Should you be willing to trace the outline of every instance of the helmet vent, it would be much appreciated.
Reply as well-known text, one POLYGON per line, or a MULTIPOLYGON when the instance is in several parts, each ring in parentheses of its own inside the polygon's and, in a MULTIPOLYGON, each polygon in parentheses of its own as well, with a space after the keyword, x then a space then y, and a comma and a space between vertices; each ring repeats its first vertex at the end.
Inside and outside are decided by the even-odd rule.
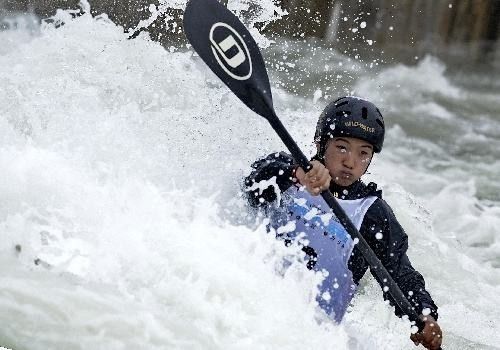
POLYGON ((346 116, 350 115, 352 113, 349 111, 337 111, 336 114, 337 117, 346 116))
POLYGON ((348 104, 350 102, 347 100, 345 101, 344 101, 340 103, 335 105, 337 108, 344 105, 348 104))
POLYGON ((367 116, 368 112, 366 107, 363 107, 362 110, 362 117, 363 119, 367 119, 367 116))
POLYGON ((378 117, 376 120, 376 121, 383 129, 384 127, 384 123, 383 125, 382 119, 381 121, 378 117))

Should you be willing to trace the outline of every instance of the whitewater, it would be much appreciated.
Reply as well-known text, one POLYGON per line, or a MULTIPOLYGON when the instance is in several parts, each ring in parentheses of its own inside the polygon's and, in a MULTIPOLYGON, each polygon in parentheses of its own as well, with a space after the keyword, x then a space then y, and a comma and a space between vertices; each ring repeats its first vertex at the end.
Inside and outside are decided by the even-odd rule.
MULTIPOLYGON (((241 191, 242 180, 257 157, 285 149, 265 120, 247 109, 208 69, 188 47, 164 48, 143 33, 133 40, 104 15, 93 17, 87 11, 74 19, 69 11, 59 11, 51 23, 0 31, 0 299, 0 346, 12 349, 411 349, 409 321, 395 317, 391 306, 384 302, 378 284, 367 274, 341 326, 328 321, 315 304, 315 287, 321 277, 303 267, 298 250, 284 247, 247 213, 241 191), (290 268, 282 270, 283 258, 291 262, 290 268)), ((318 49, 315 59, 322 75, 334 66, 357 77, 337 88, 309 83, 310 91, 292 92, 284 75, 298 77, 311 63, 311 57, 294 57, 297 43, 273 43, 262 36, 258 37, 269 65, 276 112, 307 155, 313 156, 312 140, 316 119, 331 94, 349 93, 370 98, 380 105, 389 127, 384 153, 376 157, 365 180, 377 182, 409 237, 409 256, 415 268, 421 272, 438 307, 444 336, 443 349, 500 349, 500 200, 498 193, 500 126, 500 88, 473 93, 445 74, 446 65, 430 57, 413 66, 394 65, 371 71, 328 49, 318 49), (476 119, 485 127, 478 141, 465 131, 476 119), (477 116, 466 121, 458 111, 464 99, 477 116), (492 101, 487 110, 481 110, 478 101, 492 101), (465 141, 458 145, 457 134, 465 141)))

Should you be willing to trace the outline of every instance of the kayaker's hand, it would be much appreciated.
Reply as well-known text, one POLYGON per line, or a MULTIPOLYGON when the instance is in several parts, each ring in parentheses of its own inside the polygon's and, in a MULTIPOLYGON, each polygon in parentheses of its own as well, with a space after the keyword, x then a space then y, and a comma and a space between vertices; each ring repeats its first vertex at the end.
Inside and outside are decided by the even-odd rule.
POLYGON ((440 327, 431 315, 425 316, 422 315, 421 318, 425 323, 425 327, 421 332, 417 333, 411 335, 410 338, 415 344, 417 347, 420 343, 426 348, 430 350, 438 350, 442 343, 442 332, 440 327))
POLYGON ((321 162, 314 160, 311 162, 312 168, 306 174, 301 167, 296 168, 295 176, 301 185, 305 186, 308 192, 313 195, 317 195, 330 187, 331 177, 328 170, 326 168, 321 162))

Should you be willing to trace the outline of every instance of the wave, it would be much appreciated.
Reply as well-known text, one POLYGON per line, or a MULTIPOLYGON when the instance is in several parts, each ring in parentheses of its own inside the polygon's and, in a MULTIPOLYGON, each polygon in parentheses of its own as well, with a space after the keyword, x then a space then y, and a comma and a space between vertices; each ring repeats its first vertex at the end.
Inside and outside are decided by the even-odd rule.
MULTIPOLYGON (((0 55, 0 79, 3 83, 0 98, 0 167, 3 171, 0 186, 1 277, 0 304, 0 344, 12 348, 45 349, 122 348, 126 347, 210 349, 231 348, 281 349, 316 348, 375 349, 411 347, 408 322, 394 317, 373 280, 367 277, 343 325, 336 326, 322 316, 314 305, 315 286, 319 278, 294 259, 300 253, 287 249, 266 234, 263 226, 250 228, 227 219, 227 214, 245 216, 239 187, 240 177, 249 170, 249 164, 260 155, 284 148, 265 121, 245 108, 189 50, 174 48, 166 50, 143 34, 133 41, 105 16, 91 17, 88 13, 75 18, 59 13, 63 26, 44 25, 37 36, 20 45, 14 45, 0 55), (279 270, 283 258, 296 261, 286 272, 279 270)), ((383 187, 389 201, 411 238, 410 258, 425 277, 440 308, 447 346, 454 348, 493 348, 500 340, 490 322, 498 317, 491 306, 500 303, 498 273, 492 262, 498 251, 492 229, 497 225, 497 206, 479 209, 470 182, 448 184, 442 176, 399 164, 404 154, 390 151, 375 162, 372 174, 383 187), (454 214, 443 209, 455 204, 457 191, 461 205, 454 214), (423 185, 414 196, 408 192, 413 182, 423 185)), ((320 106, 277 87, 274 92, 278 113, 308 154, 313 152, 312 131, 320 106)), ((388 139, 397 142, 404 131, 392 128, 388 139)), ((412 145, 401 147, 411 153, 412 145)), ((1 32, 3 39, 13 33, 1 32)))

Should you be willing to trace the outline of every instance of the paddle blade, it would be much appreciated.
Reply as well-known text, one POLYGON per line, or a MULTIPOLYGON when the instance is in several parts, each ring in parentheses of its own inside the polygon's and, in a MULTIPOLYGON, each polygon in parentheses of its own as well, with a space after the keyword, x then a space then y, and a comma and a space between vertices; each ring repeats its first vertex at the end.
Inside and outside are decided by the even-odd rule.
POLYGON ((216 75, 252 110, 269 120, 275 116, 269 81, 263 58, 257 45, 249 32, 237 17, 216 0, 189 0, 183 17, 184 30, 189 41, 197 53, 216 75))

